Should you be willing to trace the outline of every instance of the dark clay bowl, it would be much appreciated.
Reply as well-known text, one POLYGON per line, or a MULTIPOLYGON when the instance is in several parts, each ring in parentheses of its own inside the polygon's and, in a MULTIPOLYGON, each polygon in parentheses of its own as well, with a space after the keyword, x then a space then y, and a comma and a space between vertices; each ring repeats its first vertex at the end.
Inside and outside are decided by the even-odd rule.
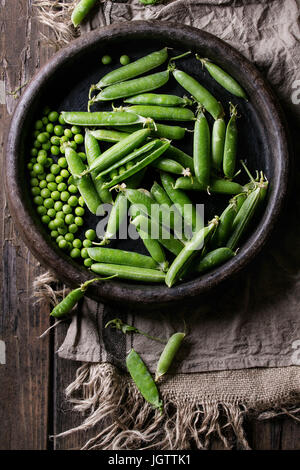
MULTIPOLYGON (((112 67, 116 67, 121 54, 126 53, 134 59, 165 46, 172 47, 171 55, 190 50, 217 63, 238 80, 247 92, 249 102, 233 97, 215 82, 192 56, 179 62, 179 66, 199 80, 225 105, 228 117, 228 102, 238 103, 240 116, 239 123, 239 158, 246 159, 251 170, 263 170, 270 181, 270 186, 265 210, 234 258, 214 271, 178 285, 170 289, 162 285, 149 285, 115 280, 96 284, 89 288, 89 295, 97 300, 142 305, 159 305, 191 299, 215 287, 242 269, 261 249, 276 221, 281 210, 287 187, 288 153, 284 122, 276 100, 269 87, 255 67, 229 45, 212 35, 195 28, 166 22, 150 21, 152 22, 137 21, 117 24, 96 30, 73 42, 53 57, 34 77, 21 98, 13 116, 6 147, 6 189, 10 210, 21 236, 40 262, 57 274, 58 278, 73 287, 95 276, 59 250, 40 221, 33 206, 29 188, 26 166, 33 124, 40 114, 43 106, 47 104, 58 110, 86 110, 87 95, 90 84, 95 82, 112 67), (114 59, 112 66, 102 66, 100 57, 108 52, 114 59)), ((210 196, 199 193, 198 202, 204 202, 207 217, 221 212, 227 204, 228 196, 210 196)), ((167 88, 168 92, 184 94, 173 78, 167 88)), ((187 152, 191 152, 191 144, 184 140, 179 146, 187 152)), ((124 242, 112 245, 124 248, 131 247, 124 242)), ((134 248, 142 252, 141 245, 137 244, 134 248)))

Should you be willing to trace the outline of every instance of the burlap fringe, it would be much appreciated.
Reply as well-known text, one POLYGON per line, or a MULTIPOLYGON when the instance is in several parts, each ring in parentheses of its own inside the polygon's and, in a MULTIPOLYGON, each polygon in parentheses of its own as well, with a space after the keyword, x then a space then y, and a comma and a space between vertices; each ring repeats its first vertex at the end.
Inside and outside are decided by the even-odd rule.
POLYGON ((41 33, 42 39, 48 44, 58 49, 68 43, 80 34, 79 28, 75 29, 72 24, 71 19, 71 15, 74 8, 74 0, 33 0, 33 6, 38 10, 37 17, 39 21, 49 27, 53 34, 53 39, 41 33))
POLYGON ((243 430, 243 419, 247 409, 240 404, 231 402, 225 403, 209 402, 205 403, 191 402, 180 402, 170 398, 166 392, 161 392, 164 399, 164 411, 163 415, 151 408, 141 396, 133 382, 126 375, 110 364, 90 364, 86 363, 77 370, 76 379, 66 388, 66 397, 74 405, 74 409, 88 415, 79 426, 66 431, 54 437, 64 437, 76 432, 90 430, 100 423, 101 431, 83 445, 82 450, 100 449, 107 450, 151 449, 168 450, 189 449, 193 447, 200 449, 209 449, 212 437, 218 436, 226 449, 230 449, 234 446, 243 449, 250 449, 243 430))
POLYGON ((54 306, 62 300, 71 290, 64 286, 60 289, 57 288, 59 282, 55 276, 49 271, 48 271, 36 277, 33 283, 33 291, 32 296, 36 304, 43 302, 47 303, 52 306, 54 306))

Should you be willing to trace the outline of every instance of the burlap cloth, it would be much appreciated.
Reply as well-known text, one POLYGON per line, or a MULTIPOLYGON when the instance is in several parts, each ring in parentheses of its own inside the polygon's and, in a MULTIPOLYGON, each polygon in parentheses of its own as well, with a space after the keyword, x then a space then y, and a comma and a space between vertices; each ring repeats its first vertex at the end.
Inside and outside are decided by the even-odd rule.
MULTIPOLYGON (((269 417, 283 409, 293 416, 300 392, 300 342, 299 319, 300 271, 300 221, 299 199, 295 185, 283 216, 266 248, 246 270, 216 293, 200 298, 193 308, 189 307, 175 315, 171 308, 168 314, 155 310, 148 312, 111 308, 87 299, 71 321, 65 340, 58 351, 60 357, 84 362, 75 381, 67 390, 67 396, 75 401, 76 408, 88 414, 80 429, 86 429, 101 424, 103 418, 110 416, 113 421, 101 432, 95 432, 96 437, 87 443, 83 448, 122 449, 137 448, 184 449, 194 445, 200 448, 209 446, 209 436, 216 433, 229 448, 236 440, 241 447, 248 447, 243 431, 242 420, 244 414, 250 411, 263 413, 261 417, 269 417), (152 415, 123 370, 126 352, 133 346, 140 354, 153 372, 162 348, 160 344, 137 335, 124 335, 117 331, 104 328, 106 321, 118 317, 142 330, 161 337, 167 337, 174 331, 182 330, 184 318, 189 333, 169 375, 159 386, 167 405, 165 416, 152 415)), ((136 0, 128 2, 106 2, 99 4, 99 12, 81 27, 81 34, 106 24, 126 20, 157 19, 183 23, 204 29, 227 41, 258 66, 273 86, 286 112, 293 140, 296 146, 296 126, 300 116, 300 85, 299 66, 300 58, 299 7, 296 0, 243 0, 173 0, 160 5, 145 7, 136 0)), ((59 41, 69 40, 70 31, 52 22, 59 41)), ((47 2, 41 2, 44 6, 43 20, 51 24, 47 2)), ((299 174, 299 162, 297 158, 294 176, 299 174)))

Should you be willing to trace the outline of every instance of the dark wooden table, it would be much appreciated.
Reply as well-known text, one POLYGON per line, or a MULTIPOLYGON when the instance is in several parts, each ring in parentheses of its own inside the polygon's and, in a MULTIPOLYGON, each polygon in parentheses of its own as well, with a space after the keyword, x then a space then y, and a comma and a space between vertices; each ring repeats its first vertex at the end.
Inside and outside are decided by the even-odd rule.
MULTIPOLYGON (((80 417, 70 411, 70 405, 66 404, 63 393, 64 389, 73 379, 78 364, 58 358, 55 352, 62 341, 65 333, 65 328, 62 324, 55 332, 42 339, 38 339, 39 335, 49 327, 49 311, 46 305, 35 306, 31 294, 32 280, 44 270, 22 242, 11 220, 5 198, 3 184, 0 186, 0 223, 2 264, 1 275, 0 340, 6 344, 6 364, 0 364, 0 449, 64 449, 79 448, 81 437, 76 435, 62 440, 51 440, 49 436, 72 427, 80 422, 80 417)), ((1 119, 0 138, 2 153, 0 168, 1 176, 5 157, 3 153, 3 144, 6 137, 10 119, 17 101, 10 93, 29 80, 40 67, 55 53, 54 49, 41 41, 41 32, 50 37, 52 33, 35 19, 30 0, 1 0, 0 5, 0 20, 1 24, 0 51, 1 57, 0 74, 0 115, 1 119)), ((276 450, 292 450, 297 448, 297 436, 299 432, 294 421, 284 417, 265 422, 247 421, 246 426, 249 443, 253 449, 276 450)), ((212 448, 221 448, 216 441, 212 448)))

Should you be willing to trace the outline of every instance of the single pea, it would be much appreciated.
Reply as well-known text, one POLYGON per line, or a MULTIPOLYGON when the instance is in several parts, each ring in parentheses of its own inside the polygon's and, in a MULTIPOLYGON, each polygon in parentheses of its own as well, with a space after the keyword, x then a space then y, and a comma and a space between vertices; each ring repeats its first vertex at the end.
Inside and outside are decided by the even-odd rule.
POLYGON ((67 189, 67 185, 63 182, 62 182, 58 184, 57 189, 59 192, 65 191, 67 189))
POLYGON ((47 117, 45 115, 42 119, 43 124, 46 125, 47 125, 49 121, 47 117))
POLYGON ((44 224, 49 224, 50 220, 51 220, 49 216, 47 215, 43 215, 41 219, 44 224))
POLYGON ((44 206, 40 205, 42 206, 38 206, 37 209, 38 214, 42 216, 42 215, 46 215, 47 214, 47 210, 44 206))
POLYGON ((28 170, 32 170, 33 168, 33 163, 31 162, 27 164, 27 166, 28 170))
POLYGON ((81 251, 81 257, 83 258, 87 258, 89 257, 88 253, 87 248, 82 248, 81 251))
POLYGON ((75 125, 71 127, 71 130, 74 135, 76 134, 80 134, 81 132, 81 128, 79 126, 75 126, 75 125))
POLYGON ((59 184, 63 182, 63 178, 60 174, 56 176, 55 180, 57 184, 59 184))
POLYGON ((75 214, 78 216, 83 216, 85 212, 84 208, 83 208, 79 206, 80 207, 76 207, 75 210, 75 214))
POLYGON ((51 195, 51 194, 48 188, 44 188, 43 190, 42 188, 41 195, 44 199, 45 199, 49 198, 51 195))
POLYGON ((84 142, 84 138, 82 134, 76 134, 74 137, 74 142, 75 140, 76 144, 82 144, 84 142))
POLYGON ((91 267, 94 262, 91 258, 87 258, 85 259, 84 260, 84 265, 87 267, 91 267))
POLYGON ((52 192, 55 191, 56 191, 57 188, 57 184, 55 182, 51 182, 47 184, 48 189, 52 192))
POLYGON ((55 180, 55 174, 54 176, 51 172, 51 174, 47 174, 46 179, 47 182, 54 182, 55 180))
POLYGON ((35 204, 38 205, 42 205, 43 203, 43 198, 39 195, 38 195, 33 198, 35 199, 33 199, 35 204))
POLYGON ((69 225, 69 232, 73 234, 77 232, 78 230, 78 226, 76 224, 73 224, 69 225))
POLYGON ((128 65, 130 63, 130 59, 128 55, 123 55, 120 57, 120 61, 121 65, 128 65))
POLYGON ((78 152, 78 156, 80 156, 80 158, 84 161, 87 159, 86 154, 83 152, 78 152))
POLYGON ((44 173, 44 169, 43 165, 42 165, 38 163, 36 163, 35 165, 34 163, 33 169, 34 173, 38 175, 44 173))
POLYGON ((35 129, 40 130, 43 128, 43 124, 42 120, 37 120, 35 123, 35 129))
POLYGON ((91 229, 90 229, 86 231, 85 234, 86 239, 93 241, 96 239, 96 234, 95 230, 91 229))
POLYGON ((131 169, 134 165, 134 163, 132 162, 128 162, 126 165, 126 170, 127 170, 131 169))
POLYGON ((126 170, 127 169, 123 166, 122 165, 119 169, 119 175, 122 175, 126 170))
POLYGON ((31 169, 30 173, 29 173, 32 178, 36 177, 36 173, 32 170, 31 169))
POLYGON ((101 60, 103 64, 103 65, 107 65, 111 63, 112 61, 112 60, 111 56, 107 55, 104 55, 101 60))
POLYGON ((40 181, 39 186, 42 190, 43 189, 47 187, 47 181, 44 179, 40 181))
POLYGON ((65 223, 68 225, 70 225, 74 223, 74 215, 70 213, 66 215, 65 218, 65 223))
POLYGON ((43 144, 42 145, 42 149, 47 150, 47 151, 50 150, 51 146, 51 144, 49 140, 48 142, 47 142, 43 144))
POLYGON ((60 150, 58 146, 52 145, 51 148, 51 154, 57 156, 60 154, 60 150))
POLYGON ((73 195, 74 196, 70 196, 68 200, 68 204, 73 207, 77 206, 78 204, 78 199, 77 197, 73 195))
POLYGON ((65 213, 61 210, 59 211, 57 211, 56 215, 56 219, 57 218, 64 220, 65 220, 65 213))
POLYGON ((31 192, 33 196, 36 196, 40 195, 41 191, 42 190, 38 187, 36 186, 31 188, 31 192))
POLYGON ((38 174, 37 177, 40 181, 44 179, 45 179, 46 175, 46 173, 40 173, 42 174, 38 174))
POLYGON ((82 217, 77 216, 74 221, 76 225, 81 226, 85 223, 84 222, 82 218, 82 217))
POLYGON ((36 157, 38 153, 38 150, 36 148, 32 148, 30 152, 30 153, 32 157, 36 157))
POLYGON ((51 134, 53 133, 54 129, 54 127, 52 123, 48 123, 50 124, 47 124, 46 129, 47 132, 51 134))
POLYGON ((57 211, 61 211, 63 208, 63 203, 60 201, 56 201, 54 205, 54 209, 57 211))
POLYGON ((60 234, 64 236, 65 236, 65 235, 68 231, 66 226, 62 226, 64 227, 60 227, 57 229, 59 233, 60 234))
POLYGON ((48 198, 44 200, 44 206, 48 209, 53 208, 54 204, 54 200, 50 198, 48 198))
POLYGON ((76 150, 77 149, 77 145, 75 141, 71 141, 67 144, 73 149, 76 150))
POLYGON ((57 244, 58 243, 62 240, 64 240, 64 236, 62 235, 58 235, 56 239, 57 244))
POLYGON ((51 193, 51 197, 54 201, 58 201, 60 198, 60 192, 56 190, 51 193))
POLYGON ((43 113, 46 117, 50 112, 51 111, 49 106, 45 106, 43 110, 43 113))
POLYGON ((48 116, 49 121, 54 122, 58 120, 59 116, 59 114, 55 111, 53 111, 49 113, 48 116))
POLYGON ((61 191, 60 197, 61 201, 66 202, 67 202, 70 197, 70 195, 67 191, 63 191, 62 193, 61 191))
POLYGON ((65 125, 66 123, 62 115, 59 115, 59 119, 58 117, 59 122, 61 125, 65 125))
POLYGON ((66 135, 64 135, 60 138, 60 142, 61 144, 66 143, 70 140, 69 139, 66 135))
POLYGON ((51 144, 53 144, 55 146, 59 146, 61 142, 61 141, 60 137, 59 137, 55 135, 53 136, 52 136, 50 140, 51 144))
POLYGON ((72 174, 68 179, 68 184, 70 185, 75 184, 75 180, 72 174))
POLYGON ((64 130, 64 135, 69 139, 71 139, 73 137, 73 133, 72 133, 71 129, 68 128, 64 130))
POLYGON ((74 239, 73 243, 73 247, 76 248, 81 248, 82 246, 82 242, 81 240, 77 238, 78 239, 74 239))
POLYGON ((54 163, 54 164, 51 165, 50 170, 52 174, 56 175, 60 172, 60 168, 59 165, 58 165, 54 163))
POLYGON ((68 164, 67 165, 67 161, 65 157, 61 157, 60 159, 59 157, 57 164, 58 162, 58 165, 62 168, 67 168, 68 164))
POLYGON ((73 248, 70 253, 70 256, 73 258, 79 258, 80 256, 80 250, 77 248, 73 248))
POLYGON ((109 175, 110 179, 114 179, 115 177, 119 176, 119 173, 117 169, 113 170, 109 173, 109 175))
POLYGON ((78 202, 81 207, 83 207, 85 204, 85 202, 82 196, 81 195, 78 199, 78 202))
POLYGON ((68 245, 67 241, 63 239, 64 240, 60 240, 58 245, 60 249, 66 249, 68 245))
POLYGON ((37 130, 35 131, 34 131, 32 135, 35 140, 37 137, 40 133, 40 132, 41 131, 37 130))
POLYGON ((47 162, 47 152, 46 155, 38 155, 37 160, 38 163, 44 166, 47 162))
POLYGON ((83 242, 83 246, 86 248, 92 247, 92 241, 88 239, 85 239, 83 242))
POLYGON ((62 228, 64 225, 64 220, 60 218, 55 218, 53 222, 54 222, 54 226, 57 228, 62 228))
POLYGON ((46 142, 47 142, 48 138, 47 134, 44 132, 40 133, 37 137, 37 140, 42 144, 46 142))
POLYGON ((73 233, 67 233, 65 236, 66 241, 69 242, 73 242, 74 238, 74 237, 73 233))
POLYGON ((76 194, 78 191, 77 187, 73 184, 72 184, 68 186, 68 191, 72 194, 76 194))
POLYGON ((39 184, 39 180, 35 177, 33 178, 31 178, 30 182, 31 186, 38 186, 39 184))
POLYGON ((54 134, 58 136, 62 136, 64 134, 64 130, 62 126, 60 125, 56 125, 54 128, 54 134))
POLYGON ((47 215, 51 218, 55 218, 56 216, 56 210, 54 208, 50 208, 49 210, 48 208, 47 215))
POLYGON ((61 154, 65 154, 65 146, 63 145, 61 145, 59 149, 61 154))
POLYGON ((52 230, 50 234, 51 237, 56 239, 58 236, 58 231, 54 230, 52 230))
POLYGON ((60 175, 64 178, 70 177, 69 176, 69 171, 65 169, 62 169, 60 173, 60 175))
POLYGON ((35 140, 33 144, 34 148, 39 149, 37 148, 41 148, 42 144, 37 140, 35 140))
POLYGON ((63 212, 66 214, 71 214, 72 212, 72 207, 67 204, 64 204, 62 208, 63 212))
MULTIPOLYGON (((30 160, 30 162, 34 164, 34 163, 38 162, 37 161, 36 157, 32 157, 30 160)), ((37 151, 37 155, 38 153, 38 152, 36 148, 35 150, 37 151)))

